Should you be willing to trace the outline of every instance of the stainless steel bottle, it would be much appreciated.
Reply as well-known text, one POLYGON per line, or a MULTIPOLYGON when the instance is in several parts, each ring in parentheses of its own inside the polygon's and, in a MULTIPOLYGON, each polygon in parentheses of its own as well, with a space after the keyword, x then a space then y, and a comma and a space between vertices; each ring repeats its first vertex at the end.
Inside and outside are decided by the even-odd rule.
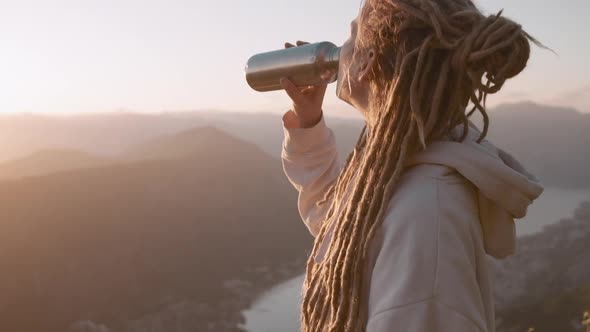
POLYGON ((330 42, 321 42, 310 44, 273 51, 254 55, 248 61, 245 70, 246 79, 249 85, 255 90, 260 92, 278 90, 282 89, 280 82, 281 77, 287 77, 297 86, 307 86, 328 84, 333 82, 337 79, 340 48, 330 42))

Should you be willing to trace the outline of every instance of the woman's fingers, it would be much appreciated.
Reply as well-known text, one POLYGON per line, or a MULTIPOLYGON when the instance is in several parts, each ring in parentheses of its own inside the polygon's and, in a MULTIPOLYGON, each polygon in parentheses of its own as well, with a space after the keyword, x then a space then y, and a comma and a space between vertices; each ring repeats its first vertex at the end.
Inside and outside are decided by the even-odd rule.
POLYGON ((294 45, 288 42, 287 41, 284 45, 285 48, 289 48, 297 46, 301 46, 309 44, 309 42, 301 41, 298 40, 296 43, 296 45, 294 45))
MULTIPOLYGON (((298 87, 292 82, 287 78, 283 78, 280 82, 282 88, 286 91, 289 96, 295 103, 299 103, 304 101, 304 98, 318 90, 319 87, 314 86, 298 87)), ((309 42, 297 40, 295 45, 285 41, 284 47, 287 48, 306 45, 310 43, 309 42)))
POLYGON ((293 84, 288 78, 281 78, 280 83, 282 87, 286 92, 291 99, 296 103, 300 103, 303 99, 304 98, 301 92, 298 87, 293 84))
POLYGON ((305 86, 307 87, 300 88, 300 90, 301 94, 306 95, 312 94, 313 93, 318 90, 318 87, 314 86, 305 86))
POLYGON ((284 89, 288 92, 290 90, 296 92, 293 94, 297 94, 301 97, 309 94, 312 93, 320 87, 314 86, 296 86, 292 81, 287 78, 284 78, 285 82, 281 81, 281 84, 284 89))
POLYGON ((303 94, 308 94, 311 90, 312 92, 313 86, 305 86, 307 87, 303 87, 299 88, 299 89, 302 95, 303 94))

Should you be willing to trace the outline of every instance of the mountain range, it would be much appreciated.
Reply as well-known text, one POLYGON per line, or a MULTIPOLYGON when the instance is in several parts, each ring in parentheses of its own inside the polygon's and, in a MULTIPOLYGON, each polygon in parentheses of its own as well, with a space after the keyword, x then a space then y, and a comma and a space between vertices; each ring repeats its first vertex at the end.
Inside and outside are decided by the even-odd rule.
POLYGON ((311 245, 311 236, 299 220, 296 204, 296 195, 283 175, 279 161, 267 155, 257 147, 210 127, 204 127, 157 139, 131 150, 128 159, 114 164, 10 180, 0 181, 0 209, 2 216, 0 227, 0 263, 4 272, 0 276, 0 331, 66 331, 77 321, 98 322, 112 331, 131 331, 143 317, 173 305, 188 303, 192 311, 187 311, 185 324, 192 329, 229 320, 222 310, 216 310, 217 319, 206 312, 226 299, 232 303, 232 296, 223 284, 229 280, 257 281, 256 269, 276 268, 306 255, 305 250, 311 245))
MULTIPOLYGON (((73 150, 80 154, 88 154, 98 159, 126 159, 130 150, 135 149, 142 144, 197 127, 215 127, 241 140, 255 144, 269 155, 278 159, 283 135, 281 115, 266 113, 202 112, 147 114, 119 114, 87 115, 64 117, 48 117, 36 115, 22 115, 0 116, 0 178, 19 176, 19 172, 13 171, 14 166, 7 166, 5 162, 30 158, 37 164, 34 155, 40 150, 73 150)), ((573 109, 541 105, 528 102, 501 105, 489 111, 490 123, 488 139, 498 146, 512 153, 547 186, 569 188, 590 188, 590 150, 585 146, 590 140, 590 114, 581 113, 573 109)), ((326 121, 335 133, 341 160, 345 159, 354 146, 364 123, 360 120, 330 117, 330 110, 326 110, 326 121)), ((70 163, 76 167, 61 166, 63 169, 78 168, 75 164, 84 162, 75 158, 70 163)), ((482 129, 481 118, 474 114, 472 121, 482 129)), ((23 170, 27 168, 42 170, 39 166, 30 167, 21 162, 23 170)), ((48 165, 48 173, 56 170, 48 165)))
MULTIPOLYGON (((279 158, 283 132, 280 115, 211 112, 152 114, 115 114, 56 117, 32 115, 0 116, 0 264, 5 272, 0 275, 0 331, 90 331, 95 332, 192 330, 239 331, 240 311, 249 305, 252 293, 268 287, 282 278, 302 272, 313 240, 298 216, 296 193, 283 174, 279 158)), ((533 237, 519 239, 520 254, 497 266, 499 314, 506 326, 520 327, 543 318, 529 313, 548 299, 558 299, 547 306, 570 305, 577 294, 582 294, 585 281, 590 279, 584 261, 588 239, 584 222, 588 206, 584 206, 571 218, 533 237)), ((500 106, 490 111, 490 141, 512 153, 547 185, 566 188, 590 188, 590 151, 584 143, 590 141, 590 115, 570 109, 525 103, 500 106)), ((364 123, 359 120, 332 118, 327 111, 326 120, 335 133, 341 159, 345 158, 354 145, 364 123)), ((574 304, 569 316, 554 310, 562 318, 574 317, 574 304)))

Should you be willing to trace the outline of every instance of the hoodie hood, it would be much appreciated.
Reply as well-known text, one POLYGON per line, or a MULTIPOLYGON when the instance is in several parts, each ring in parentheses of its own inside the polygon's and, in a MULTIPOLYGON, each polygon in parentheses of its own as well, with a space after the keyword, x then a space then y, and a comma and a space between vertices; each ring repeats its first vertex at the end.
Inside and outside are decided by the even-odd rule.
POLYGON ((504 258, 516 252, 516 235, 514 219, 520 219, 526 216, 528 206, 543 193, 543 188, 538 179, 524 168, 513 156, 484 139, 481 143, 476 143, 481 133, 473 123, 469 122, 469 129, 467 138, 462 142, 455 141, 462 135, 464 125, 459 125, 452 130, 448 140, 435 141, 429 144, 426 149, 415 154, 408 162, 408 166, 425 163, 444 165, 454 169, 473 184, 478 190, 479 217, 483 232, 485 250, 490 255, 496 258, 504 258))

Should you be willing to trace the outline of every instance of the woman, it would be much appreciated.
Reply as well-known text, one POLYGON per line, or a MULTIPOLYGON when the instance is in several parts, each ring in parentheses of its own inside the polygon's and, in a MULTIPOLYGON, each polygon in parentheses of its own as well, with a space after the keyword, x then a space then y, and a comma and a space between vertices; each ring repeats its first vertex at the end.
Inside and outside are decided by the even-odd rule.
POLYGON ((307 266, 301 314, 302 331, 368 331, 372 332, 403 331, 495 332, 492 286, 485 255, 503 258, 515 251, 514 219, 524 217, 528 206, 544 191, 538 181, 507 153, 485 140, 489 122, 485 108, 486 94, 498 92, 506 80, 515 76, 525 68, 530 52, 529 41, 537 42, 512 21, 498 14, 486 17, 468 0, 366 0, 358 16, 352 23, 350 37, 342 47, 337 88, 338 96, 361 112, 367 123, 345 165, 339 165, 334 136, 324 122, 321 108, 326 86, 297 88, 286 77, 280 82, 293 101, 292 109, 283 116, 285 137, 282 154, 284 171, 299 193, 298 207, 303 220, 316 239, 307 266), (467 119, 476 111, 483 115, 483 132, 467 119))

